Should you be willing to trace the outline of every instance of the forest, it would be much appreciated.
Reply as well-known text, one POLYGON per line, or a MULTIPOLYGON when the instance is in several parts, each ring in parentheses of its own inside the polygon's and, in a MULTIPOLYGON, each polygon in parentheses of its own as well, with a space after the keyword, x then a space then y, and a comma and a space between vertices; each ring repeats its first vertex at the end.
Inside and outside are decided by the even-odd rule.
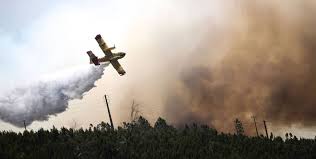
POLYGON ((48 158, 60 159, 64 158, 71 159, 105 158, 110 159, 114 158, 121 159, 166 159, 170 158, 193 159, 203 158, 208 159, 250 159, 254 158, 259 159, 316 159, 316 139, 299 139, 291 134, 286 134, 283 138, 272 134, 268 137, 260 136, 247 136, 243 134, 242 124, 236 124, 236 133, 222 133, 206 125, 191 124, 178 128, 168 124, 164 119, 158 118, 153 126, 144 117, 139 117, 138 119, 128 123, 124 123, 120 126, 114 129, 107 123, 102 122, 94 127, 91 123, 89 129, 79 129, 65 128, 57 129, 54 127, 49 130, 39 129, 38 131, 28 130, 18 133, 10 131, 4 131, 0 132, 0 158, 3 159, 27 158, 25 159, 48 158))

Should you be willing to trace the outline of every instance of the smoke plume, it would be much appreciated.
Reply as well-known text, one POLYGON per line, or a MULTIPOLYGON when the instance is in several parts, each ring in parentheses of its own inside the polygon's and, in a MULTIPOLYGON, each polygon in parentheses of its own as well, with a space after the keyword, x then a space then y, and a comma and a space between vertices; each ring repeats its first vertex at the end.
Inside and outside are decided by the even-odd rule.
POLYGON ((235 118, 251 122, 253 115, 279 126, 289 126, 293 124, 300 124, 306 126, 316 126, 316 97, 316 29, 316 4, 311 1, 290 2, 262 1, 250 1, 244 0, 236 2, 231 1, 235 6, 224 12, 230 12, 224 30, 219 31, 225 33, 218 38, 215 45, 212 40, 219 35, 211 31, 206 39, 198 46, 196 51, 189 57, 188 61, 175 81, 168 86, 168 96, 165 103, 164 112, 165 116, 176 124, 180 124, 191 122, 205 123, 214 126, 222 131, 233 131, 233 122, 235 118), (214 49, 222 56, 216 62, 212 60, 214 49))
POLYGON ((90 67, 82 67, 66 71, 61 74, 55 75, 53 80, 48 77, 44 80, 40 80, 21 87, 17 87, 5 93, 0 96, 0 119, 6 122, 8 122, 16 126, 21 127, 23 126, 23 121, 25 120, 26 125, 30 125, 34 120, 42 121, 48 119, 50 115, 55 115, 64 111, 67 109, 69 100, 76 99, 81 99, 85 93, 94 87, 94 82, 102 77, 105 65, 101 65, 100 67, 88 66, 90 67))

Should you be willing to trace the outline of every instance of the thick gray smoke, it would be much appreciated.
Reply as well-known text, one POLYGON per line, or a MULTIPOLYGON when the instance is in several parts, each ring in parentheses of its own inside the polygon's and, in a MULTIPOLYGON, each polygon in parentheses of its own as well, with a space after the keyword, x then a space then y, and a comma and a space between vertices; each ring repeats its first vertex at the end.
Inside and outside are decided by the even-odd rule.
POLYGON ((104 69, 106 65, 101 65, 103 66, 97 67, 91 66, 77 69, 65 72, 57 77, 57 79, 54 75, 54 79, 44 80, 37 81, 25 86, 17 87, 1 95, 0 96, 0 119, 6 122, 8 122, 16 126, 21 127, 23 126, 23 121, 25 119, 26 125, 30 125, 35 120, 41 121, 49 119, 49 115, 55 115, 64 111, 67 109, 69 100, 76 99, 80 99, 83 97, 84 93, 90 90, 95 86, 94 83, 102 77, 104 69))

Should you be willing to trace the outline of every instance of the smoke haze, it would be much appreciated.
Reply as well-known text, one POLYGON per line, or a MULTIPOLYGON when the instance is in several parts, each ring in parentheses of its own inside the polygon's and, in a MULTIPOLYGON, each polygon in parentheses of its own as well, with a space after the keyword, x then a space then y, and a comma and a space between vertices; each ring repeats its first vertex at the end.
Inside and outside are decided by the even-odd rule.
POLYGON ((223 131, 234 131, 233 121, 236 117, 244 121, 252 121, 251 116, 253 115, 279 126, 289 126, 293 124, 300 124, 306 126, 315 126, 316 118, 316 110, 314 109, 316 102, 315 94, 316 88, 315 82, 316 78, 316 34, 315 3, 310 1, 290 2, 272 2, 246 1, 231 2, 236 6, 230 8, 226 24, 231 26, 220 31, 225 32, 215 45, 211 43, 218 34, 210 31, 209 37, 198 46, 198 50, 192 53, 194 63, 189 62, 182 70, 178 77, 167 90, 168 94, 163 113, 176 124, 182 124, 190 122, 208 123, 223 131), (214 62, 212 58, 215 49, 222 57, 214 62))
POLYGON ((81 99, 86 92, 93 88, 96 81, 102 77, 105 65, 101 65, 100 67, 88 66, 84 67, 80 67, 57 73, 57 74, 47 76, 45 79, 34 82, 24 86, 14 88, 14 89, 8 92, 4 93, 0 96, 0 119, 4 121, 12 124, 19 127, 23 127, 23 122, 25 119, 26 125, 30 125, 34 120, 42 121, 48 119, 50 115, 55 115, 58 113, 64 112, 67 109, 69 100, 76 99, 81 99))

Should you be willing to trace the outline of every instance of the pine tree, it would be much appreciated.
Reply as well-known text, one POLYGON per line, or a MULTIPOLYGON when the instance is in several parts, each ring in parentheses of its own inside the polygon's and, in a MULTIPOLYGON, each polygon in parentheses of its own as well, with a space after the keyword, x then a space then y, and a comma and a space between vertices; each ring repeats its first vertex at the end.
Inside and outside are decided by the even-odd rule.
POLYGON ((241 121, 237 118, 236 117, 235 124, 236 134, 239 135, 244 135, 244 129, 241 121))

